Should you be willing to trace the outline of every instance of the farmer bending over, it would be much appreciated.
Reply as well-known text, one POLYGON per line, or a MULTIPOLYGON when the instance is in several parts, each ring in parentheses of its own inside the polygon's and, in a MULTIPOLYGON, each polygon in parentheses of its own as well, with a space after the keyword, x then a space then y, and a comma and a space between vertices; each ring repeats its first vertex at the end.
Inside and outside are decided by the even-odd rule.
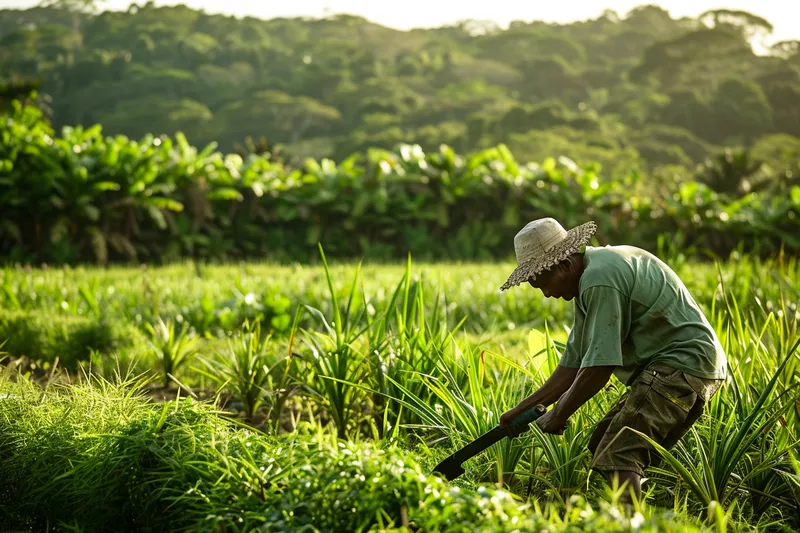
POLYGON ((514 241, 518 265, 501 290, 527 282, 546 296, 574 300, 574 323, 558 366, 541 388, 501 416, 500 425, 507 428, 510 421, 535 404, 556 406, 535 421, 543 432, 561 435, 570 416, 605 386, 613 374, 630 389, 597 425, 587 445, 593 456, 592 468, 603 473, 610 484, 627 484, 638 500, 641 493, 640 478, 656 452, 643 438, 628 430, 618 433, 625 425, 638 430, 668 449, 675 444, 702 414, 704 406, 717 391, 726 375, 726 358, 714 331, 683 283, 670 267, 649 252, 630 246, 584 247, 597 229, 591 221, 567 232, 554 218, 532 221, 517 234, 514 241))

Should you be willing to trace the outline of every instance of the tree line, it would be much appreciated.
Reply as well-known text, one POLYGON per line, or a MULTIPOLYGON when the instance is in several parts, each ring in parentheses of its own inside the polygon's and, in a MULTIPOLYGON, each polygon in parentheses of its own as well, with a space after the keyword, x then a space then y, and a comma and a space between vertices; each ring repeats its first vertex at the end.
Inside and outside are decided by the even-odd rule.
POLYGON ((139 139, 105 135, 101 125, 68 127, 58 134, 43 119, 40 108, 15 100, 0 126, 0 255, 6 263, 58 264, 174 261, 189 257, 202 260, 262 259, 309 262, 316 259, 320 242, 331 257, 393 260, 405 258, 409 252, 423 260, 504 258, 512 254, 509 244, 525 220, 553 215, 569 228, 592 218, 603 228, 603 243, 624 242, 653 250, 663 245, 665 235, 686 254, 708 252, 723 257, 743 245, 742 252, 766 254, 800 251, 800 183, 786 179, 738 179, 737 169, 755 169, 746 152, 729 152, 712 160, 700 175, 704 181, 686 180, 665 185, 653 183, 640 173, 603 177, 596 162, 581 165, 562 157, 527 163, 519 162, 504 143, 472 154, 460 154, 447 144, 427 153, 419 145, 402 144, 389 151, 374 148, 352 154, 337 164, 329 159, 306 159, 301 165, 276 150, 265 155, 218 152, 213 145, 193 147, 184 136, 146 135, 139 139))
POLYGON ((506 29, 476 20, 438 28, 397 31, 354 16, 261 19, 210 14, 184 6, 156 7, 151 1, 120 12, 91 10, 92 1, 61 0, 52 6, 20 10, 0 10, 0 68, 2 87, 32 79, 47 103, 48 116, 55 127, 102 124, 104 132, 138 138, 150 133, 172 136, 182 131, 193 146, 215 142, 222 151, 247 150, 248 140, 265 138, 297 157, 341 159, 372 147, 389 149, 400 143, 418 143, 426 152, 445 144, 465 154, 504 142, 520 161, 563 155, 580 162, 597 161, 610 175, 643 171, 661 180, 697 172, 699 166, 728 149, 744 150, 769 176, 797 174, 800 149, 800 41, 779 42, 765 55, 755 54, 751 43, 771 32, 770 22, 743 11, 715 10, 696 18, 673 18, 661 6, 639 6, 623 16, 609 10, 596 18, 569 24, 515 21, 506 29))

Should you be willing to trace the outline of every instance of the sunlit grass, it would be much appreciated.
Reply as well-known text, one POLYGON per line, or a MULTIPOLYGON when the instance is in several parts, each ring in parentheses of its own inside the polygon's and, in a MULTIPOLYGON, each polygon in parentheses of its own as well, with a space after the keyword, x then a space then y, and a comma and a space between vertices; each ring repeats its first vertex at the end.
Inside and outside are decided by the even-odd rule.
MULTIPOLYGON (((220 417, 254 425, 278 440, 311 435, 336 442, 405 450, 427 471, 448 454, 496 426, 499 416, 541 385, 555 368, 571 323, 571 307, 563 302, 547 301, 527 286, 502 294, 498 290, 513 265, 497 264, 404 265, 329 265, 322 254, 319 267, 281 267, 254 264, 219 266, 177 265, 161 269, 128 269, 52 271, 6 269, 1 280, 4 305, 29 312, 48 311, 128 322, 150 333, 151 353, 94 354, 85 368, 110 377, 119 358, 120 368, 141 373, 179 395, 206 389, 218 392, 220 417)), ((719 531, 800 526, 800 385, 797 326, 800 271, 795 259, 761 261, 744 255, 719 264, 675 260, 676 268, 716 329, 728 357, 730 376, 695 427, 646 474, 646 505, 675 510, 685 519, 705 521, 719 531)), ((606 390, 579 409, 563 436, 545 435, 536 426, 515 440, 505 439, 465 464, 467 473, 450 485, 470 489, 482 486, 502 487, 521 501, 540 506, 552 525, 566 519, 571 502, 578 496, 600 506, 612 493, 591 469, 586 443, 594 427, 625 388, 614 378, 606 390)), ((229 476, 235 462, 217 447, 212 455, 164 470, 189 483, 198 467, 229 476)), ((73 473, 55 481, 38 472, 29 485, 42 496, 90 490, 83 482, 68 486, 73 473)), ((126 412, 126 399, 112 409, 100 399, 80 409, 112 413, 129 423, 155 415, 137 403, 126 412)), ((64 399, 49 425, 29 430, 41 433, 79 423, 66 408, 81 395, 64 388, 64 399)), ((180 508, 188 498, 199 517, 204 503, 165 488, 150 505, 157 506, 168 500, 180 508)), ((234 477, 264 503, 250 458, 234 477)), ((50 448, 45 447, 12 468, 44 468, 50 448)), ((200 442, 194 436, 178 448, 161 449, 163 462, 200 442)), ((111 394, 84 375, 71 373, 71 381, 111 394)), ((197 425, 222 423, 203 414, 197 425)), ((19 379, 9 365, 3 380, 19 379)), ((386 510, 393 521, 397 510, 386 510)))
POLYGON ((591 507, 579 498, 564 506, 537 505, 535 511, 496 487, 456 487, 428 473, 424 457, 397 446, 344 442, 317 426, 302 433, 275 438, 234 426, 216 415, 210 406, 186 398, 159 404, 147 402, 134 382, 114 384, 95 379, 76 386, 53 386, 46 392, 25 379, 0 385, 0 469, 4 482, 0 488, 0 527, 21 531, 77 530, 81 531, 145 529, 149 531, 398 531, 477 531, 496 532, 531 531, 565 531, 574 526, 606 531, 701 531, 700 520, 675 520, 645 505, 641 514, 626 516, 612 501, 591 507))

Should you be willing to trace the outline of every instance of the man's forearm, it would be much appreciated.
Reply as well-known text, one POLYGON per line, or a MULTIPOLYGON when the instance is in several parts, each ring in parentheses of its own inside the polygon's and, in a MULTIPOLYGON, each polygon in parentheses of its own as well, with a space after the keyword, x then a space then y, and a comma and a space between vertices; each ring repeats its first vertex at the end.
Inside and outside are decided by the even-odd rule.
POLYGON ((578 371, 575 379, 571 386, 558 401, 554 409, 554 414, 560 420, 566 420, 585 403, 594 396, 604 387, 611 377, 615 367, 611 366, 604 366, 602 367, 593 367, 583 368, 578 371))
POLYGON ((579 369, 565 367, 558 365, 553 373, 538 390, 520 402, 526 408, 540 404, 546 407, 554 403, 572 386, 579 369))

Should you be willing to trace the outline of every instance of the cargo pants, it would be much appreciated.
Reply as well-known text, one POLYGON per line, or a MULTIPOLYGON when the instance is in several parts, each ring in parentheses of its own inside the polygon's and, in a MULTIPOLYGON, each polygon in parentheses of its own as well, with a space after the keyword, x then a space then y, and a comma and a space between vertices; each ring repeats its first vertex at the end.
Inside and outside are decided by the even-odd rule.
POLYGON ((668 449, 675 445, 703 413, 704 406, 720 388, 723 380, 707 380, 690 375, 666 365, 657 363, 647 367, 633 382, 630 389, 597 425, 587 445, 593 456, 592 468, 601 472, 630 471, 642 476, 644 469, 660 456, 647 441, 629 430, 620 431, 626 426, 638 430, 668 449))

